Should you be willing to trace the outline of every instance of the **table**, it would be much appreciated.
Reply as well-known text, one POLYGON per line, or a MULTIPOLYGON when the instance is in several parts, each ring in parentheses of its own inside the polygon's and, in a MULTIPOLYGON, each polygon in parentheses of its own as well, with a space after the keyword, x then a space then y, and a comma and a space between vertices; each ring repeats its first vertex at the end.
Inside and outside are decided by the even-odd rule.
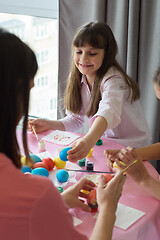
MULTIPOLYGON (((145 215, 132 225, 126 230, 114 227, 113 231, 113 235, 112 239, 115 240, 160 240, 160 205, 158 200, 151 196, 130 179, 127 176, 123 189, 122 195, 119 202, 127 206, 137 209, 146 213, 145 215)), ((105 149, 116 149, 124 147, 116 142, 105 139, 102 139, 104 143, 100 146, 93 146, 93 156, 87 159, 94 162, 94 170, 109 171, 105 164, 106 160, 103 153, 105 149)), ((94 217, 95 213, 86 213, 79 209, 75 209, 74 212, 77 218, 82 219, 83 223, 77 226, 76 225, 77 230, 85 234, 89 237, 93 229, 93 227, 96 221, 94 217)), ((38 145, 36 137, 32 133, 28 133, 28 142, 29 148, 34 154, 38 153, 38 145)), ((46 150, 55 156, 53 157, 57 156, 57 149, 63 146, 47 142, 46 143, 46 150)), ((158 180, 159 178, 158 172, 155 169, 149 162, 145 161, 145 165, 149 172, 154 178, 158 180)), ((18 141, 21 149, 22 149, 22 143, 20 135, 21 130, 17 130, 18 141)), ((52 132, 48 131, 38 135, 40 139, 45 136, 52 132)), ((78 178, 84 176, 84 173, 78 173, 78 178)), ((83 134, 77 134, 81 136, 83 134)))

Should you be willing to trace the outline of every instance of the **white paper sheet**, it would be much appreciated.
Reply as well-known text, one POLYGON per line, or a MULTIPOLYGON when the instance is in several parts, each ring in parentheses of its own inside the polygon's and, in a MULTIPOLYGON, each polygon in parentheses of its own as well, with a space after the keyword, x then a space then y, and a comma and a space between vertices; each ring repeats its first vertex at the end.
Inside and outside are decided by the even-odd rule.
MULTIPOLYGON (((139 219, 143 216, 145 215, 145 213, 141 211, 124 205, 125 204, 118 203, 118 205, 116 213, 117 218, 116 219, 114 226, 118 227, 124 230, 128 230, 126 229, 128 228, 139 219)), ((93 217, 97 218, 98 214, 98 213, 93 217)))
POLYGON ((57 144, 66 146, 67 145, 68 145, 78 138, 81 137, 73 133, 69 133, 64 131, 55 130, 55 131, 48 135, 42 138, 42 139, 47 141, 50 142, 57 144))

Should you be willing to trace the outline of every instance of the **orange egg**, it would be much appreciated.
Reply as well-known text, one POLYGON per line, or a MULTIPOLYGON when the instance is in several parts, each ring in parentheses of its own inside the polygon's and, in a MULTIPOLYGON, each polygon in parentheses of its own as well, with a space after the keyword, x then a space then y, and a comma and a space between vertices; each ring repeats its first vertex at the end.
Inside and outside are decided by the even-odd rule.
POLYGON ((94 212, 98 210, 98 204, 97 203, 96 190, 95 189, 91 190, 88 194, 87 198, 87 202, 90 208, 91 208, 91 212, 94 212))
POLYGON ((44 168, 49 171, 49 167, 43 162, 38 162, 34 164, 33 165, 33 169, 41 167, 44 168))
POLYGON ((55 165, 54 161, 50 158, 49 157, 47 158, 42 159, 42 162, 46 164, 48 166, 49 170, 52 170, 53 169, 55 165))
POLYGON ((105 178, 107 184, 114 176, 110 174, 104 173, 103 175, 105 178))

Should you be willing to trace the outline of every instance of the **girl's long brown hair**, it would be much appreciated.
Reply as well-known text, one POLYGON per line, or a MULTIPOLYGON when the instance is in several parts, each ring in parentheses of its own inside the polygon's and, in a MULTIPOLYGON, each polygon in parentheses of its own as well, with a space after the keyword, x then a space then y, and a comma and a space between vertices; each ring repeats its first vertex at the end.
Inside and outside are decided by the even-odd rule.
POLYGON ((23 145, 24 149, 27 159, 29 159, 29 156, 27 144, 27 139, 26 135, 28 119, 28 113, 29 97, 31 80, 33 79, 37 71, 38 66, 37 61, 35 55, 31 49, 17 37, 15 35, 8 32, 3 29, 0 29, 0 104, 0 151, 8 156, 12 161, 17 168, 21 168, 20 153, 16 133, 16 128, 21 116, 23 115, 23 132, 22 136, 23 140, 23 145))
POLYGON ((92 93, 91 106, 90 110, 86 113, 88 117, 89 116, 93 116, 97 112, 99 103, 101 99, 100 87, 102 79, 111 66, 115 66, 117 69, 123 76, 128 87, 129 91, 128 99, 131 95, 131 103, 140 97, 140 92, 138 86, 123 70, 116 60, 116 57, 118 50, 117 44, 114 36, 110 28, 106 23, 100 22, 91 22, 87 24, 80 27, 77 31, 73 40, 72 45, 72 61, 70 75, 69 74, 67 85, 64 96, 64 107, 68 110, 74 113, 79 113, 81 109, 82 105, 81 92, 81 79, 82 75, 77 68, 74 63, 73 56, 75 47, 84 47, 85 43, 95 48, 104 49, 105 52, 103 62, 101 66, 97 72, 97 76, 94 83, 94 87, 92 93))

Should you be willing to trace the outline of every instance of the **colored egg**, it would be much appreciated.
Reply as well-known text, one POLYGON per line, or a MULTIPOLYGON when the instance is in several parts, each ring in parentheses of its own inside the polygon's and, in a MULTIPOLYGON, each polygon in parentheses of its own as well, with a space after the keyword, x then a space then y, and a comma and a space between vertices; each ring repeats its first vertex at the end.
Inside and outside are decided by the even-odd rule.
POLYGON ((38 168, 36 168, 31 171, 31 173, 35 175, 39 175, 47 177, 49 176, 49 173, 47 169, 40 167, 38 168))
POLYGON ((68 156, 67 152, 71 149, 73 149, 71 147, 68 147, 64 148, 64 149, 60 151, 59 156, 62 161, 68 161, 67 156, 68 156))
POLYGON ((97 198, 97 194, 95 189, 91 190, 88 194, 87 198, 87 202, 89 206, 90 207, 92 212, 93 212, 98 210, 97 198))
POLYGON ((89 191, 82 189, 81 191, 82 193, 89 194, 89 191))
POLYGON ((56 175, 56 176, 59 182, 66 182, 68 180, 69 176, 68 172, 64 169, 59 170, 56 175))
POLYGON ((66 163, 66 161, 62 161, 58 156, 54 158, 54 162, 57 168, 61 169, 65 167, 66 163))
POLYGON ((53 169, 55 165, 54 161, 50 158, 49 157, 47 158, 42 159, 42 162, 46 164, 48 166, 49 170, 52 170, 53 169))
POLYGON ((41 167, 47 169, 49 172, 49 167, 43 162, 35 162, 37 163, 33 164, 33 169, 41 167))
POLYGON ((22 166, 21 170, 23 173, 27 172, 31 172, 31 168, 29 166, 23 165, 22 166))
POLYGON ((39 158, 38 156, 34 154, 31 154, 29 155, 33 162, 41 162, 40 156, 39 158))
POLYGON ((114 176, 110 174, 104 173, 103 175, 105 178, 107 184, 114 176))
POLYGON ((25 165, 26 163, 26 157, 25 156, 21 156, 21 161, 22 165, 25 165))
POLYGON ((32 165, 32 162, 28 162, 30 161, 26 162, 26 157, 21 155, 21 161, 22 165, 26 165, 30 167, 31 169, 32 165))

